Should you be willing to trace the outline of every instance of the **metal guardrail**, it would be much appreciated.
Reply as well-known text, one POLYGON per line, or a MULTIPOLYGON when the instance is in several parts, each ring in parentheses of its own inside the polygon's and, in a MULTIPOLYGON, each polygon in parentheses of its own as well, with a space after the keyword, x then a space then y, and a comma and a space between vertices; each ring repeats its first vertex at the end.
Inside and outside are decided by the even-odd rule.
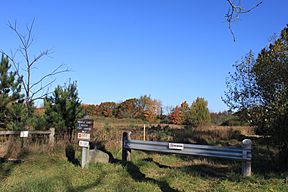
POLYGON ((137 150, 158 152, 163 153, 174 154, 187 155, 208 157, 223 158, 235 160, 242 160, 242 172, 243 176, 251 176, 251 161, 252 157, 251 148, 252 143, 250 139, 244 139, 242 142, 242 147, 224 147, 204 145, 190 144, 179 143, 159 142, 152 141, 132 140, 130 138, 130 134, 124 132, 123 136, 122 147, 123 152, 122 153, 122 158, 124 161, 130 159, 131 150, 137 150))
POLYGON ((164 153, 169 153, 185 155, 191 155, 209 157, 225 158, 237 160, 251 160, 252 156, 251 151, 251 149, 247 149, 231 147, 221 147, 204 145, 190 144, 175 143, 161 142, 148 141, 134 140, 127 140, 126 139, 124 148, 128 149, 159 152, 164 153))

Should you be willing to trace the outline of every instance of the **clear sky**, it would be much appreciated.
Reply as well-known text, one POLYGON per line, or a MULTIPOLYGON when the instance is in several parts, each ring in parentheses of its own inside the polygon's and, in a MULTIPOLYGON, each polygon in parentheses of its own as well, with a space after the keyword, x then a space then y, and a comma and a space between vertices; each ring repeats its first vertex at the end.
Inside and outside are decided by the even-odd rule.
MULTIPOLYGON (((47 1, 31 0, 10 0, 1 2, 0 21, 0 48, 10 54, 10 50, 15 50, 19 43, 15 35, 7 26, 8 21, 17 21, 20 31, 24 31, 26 26, 35 18, 34 31, 34 43, 31 48, 31 54, 35 55, 41 50, 49 48, 53 49, 53 54, 39 63, 33 73, 34 80, 61 64, 63 64, 73 71, 59 76, 54 86, 58 84, 62 85, 70 79, 77 81, 80 97, 83 103, 96 104, 106 101, 120 102, 129 98, 138 97, 145 94, 162 101, 163 106, 175 106, 186 100, 190 104, 198 97, 203 97, 208 101, 210 111, 222 111, 227 109, 220 97, 224 95, 225 87, 225 80, 229 72, 233 70, 232 65, 251 49, 257 54, 263 47, 268 46, 268 40, 274 33, 278 34, 288 23, 288 0, 264 0, 262 5, 249 14, 241 16, 240 21, 232 25, 236 36, 236 42, 233 42, 232 37, 228 29, 224 16, 228 9, 227 0, 208 0, 204 1, 180 0, 89 0, 83 1, 69 0, 51 0, 47 1)), ((251 0, 244 0, 243 5, 251 5, 251 0)))

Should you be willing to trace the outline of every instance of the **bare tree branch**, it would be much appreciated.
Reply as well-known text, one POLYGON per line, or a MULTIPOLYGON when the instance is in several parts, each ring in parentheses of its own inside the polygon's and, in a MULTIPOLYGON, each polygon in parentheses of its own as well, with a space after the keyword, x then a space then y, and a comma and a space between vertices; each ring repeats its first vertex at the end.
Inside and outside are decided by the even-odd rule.
POLYGON ((33 99, 30 99, 31 102, 35 102, 34 101, 42 99, 43 101, 44 98, 54 92, 52 91, 50 92, 48 92, 44 94, 43 92, 41 95, 42 96, 31 98, 33 99))
POLYGON ((249 13, 250 12, 260 6, 263 2, 264 1, 261 1, 252 7, 247 9, 241 6, 241 0, 237 1, 239 2, 237 3, 233 0, 227 0, 229 7, 227 14, 225 16, 226 20, 228 23, 228 27, 233 38, 234 43, 236 40, 234 33, 232 29, 232 23, 239 20, 241 14, 249 13))
POLYGON ((47 50, 43 51, 40 52, 39 55, 34 58, 32 62, 29 62, 28 66, 29 64, 29 67, 31 67, 38 61, 43 57, 46 56, 48 56, 50 52, 49 52, 48 48, 47 50))
MULTIPOLYGON (((36 92, 31 91, 32 95, 31 93, 31 98, 32 98, 37 94, 45 89, 51 85, 57 80, 55 79, 51 81, 45 85, 43 86, 41 83, 41 87, 37 90, 36 91, 36 92)), ((43 94, 41 94, 41 97, 43 97, 43 94)))
POLYGON ((50 73, 44 76, 38 81, 34 83, 30 86, 31 89, 36 86, 40 83, 44 82, 42 81, 49 77, 54 76, 61 73, 67 72, 71 71, 68 69, 60 70, 60 68, 64 65, 61 65, 59 66, 50 73))

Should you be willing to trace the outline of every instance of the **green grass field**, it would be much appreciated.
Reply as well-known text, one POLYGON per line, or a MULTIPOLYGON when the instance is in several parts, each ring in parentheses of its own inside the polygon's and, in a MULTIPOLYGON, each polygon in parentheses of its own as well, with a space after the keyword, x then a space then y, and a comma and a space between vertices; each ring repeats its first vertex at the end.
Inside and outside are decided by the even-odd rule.
MULTIPOLYGON (((288 173, 274 169, 274 162, 270 159, 274 154, 272 149, 268 150, 262 139, 253 139, 252 154, 253 152, 252 165, 253 176, 245 178, 241 176, 241 162, 228 160, 170 155, 132 151, 132 161, 125 163, 121 162, 121 133, 125 130, 131 130, 136 139, 141 139, 142 122, 122 120, 104 119, 96 119, 95 123, 96 127, 93 134, 93 140, 98 142, 113 155, 114 159, 113 163, 105 164, 92 164, 87 168, 83 169, 68 162, 65 153, 65 144, 60 142, 52 149, 45 149, 45 147, 34 145, 29 147, 26 151, 12 150, 12 154, 18 154, 17 158, 25 160, 21 163, 10 162, 0 158, 0 191, 42 191, 76 191, 139 191, 143 192, 158 191, 224 191, 230 192, 247 191, 259 192, 266 191, 270 192, 279 191, 288 191, 288 184, 286 178, 288 173)), ((205 127, 192 132, 179 127, 163 128, 154 126, 147 134, 149 139, 156 140, 176 140, 182 142, 187 142, 213 145, 232 146, 239 146, 243 138, 254 133, 248 127, 205 127)), ((76 158, 81 162, 81 150, 75 142, 76 152, 76 158)), ((12 145, 18 146, 17 142, 12 142, 12 145)))
MULTIPOLYGON (((229 192, 234 191, 251 191, 255 192, 259 191, 288 191, 288 184, 284 183, 283 175, 272 174, 255 174, 249 178, 243 178, 240 174, 240 169, 241 163, 230 161, 220 162, 216 160, 212 160, 187 157, 170 155, 151 154, 135 151, 132 152, 132 161, 127 163, 122 164, 120 160, 121 151, 114 151, 113 154, 116 158, 115 163, 89 165, 89 168, 83 169, 68 162, 64 154, 64 148, 59 147, 49 154, 41 153, 30 153, 26 154, 24 163, 18 163, 5 162, 0 164, 0 191, 85 191, 160 191, 225 191, 229 192)), ((76 156, 80 156, 79 151, 76 156)))

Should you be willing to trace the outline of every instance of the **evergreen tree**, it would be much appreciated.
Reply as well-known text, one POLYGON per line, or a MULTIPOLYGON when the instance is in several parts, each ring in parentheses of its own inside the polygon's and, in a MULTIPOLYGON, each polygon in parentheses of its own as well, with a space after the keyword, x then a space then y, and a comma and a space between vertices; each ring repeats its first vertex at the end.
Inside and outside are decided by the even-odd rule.
POLYGON ((20 99, 24 96, 20 94, 21 90, 21 87, 22 77, 18 78, 16 78, 16 72, 13 72, 9 71, 11 67, 9 63, 9 59, 2 54, 2 56, 0 66, 0 128, 5 129, 11 128, 16 129, 21 129, 25 127, 17 127, 19 126, 18 122, 23 122, 21 118, 22 110, 18 110, 17 113, 18 116, 15 116, 15 111, 16 113, 17 108, 20 109, 22 104, 20 99), (11 126, 11 123, 15 124, 13 125, 15 126, 11 126))
POLYGON ((79 118, 83 117, 84 114, 81 106, 81 102, 78 97, 77 85, 73 81, 73 83, 68 85, 68 87, 59 87, 61 86, 56 87, 51 97, 46 97, 44 102, 45 108, 45 117, 46 121, 50 127, 55 127, 56 131, 68 134, 70 142, 71 141, 74 129, 75 129, 76 123, 79 118))
POLYGON ((188 123, 193 126, 196 127, 203 125, 211 123, 210 122, 210 114, 208 108, 208 102, 203 98, 197 98, 192 104, 190 110, 188 119, 188 123))

